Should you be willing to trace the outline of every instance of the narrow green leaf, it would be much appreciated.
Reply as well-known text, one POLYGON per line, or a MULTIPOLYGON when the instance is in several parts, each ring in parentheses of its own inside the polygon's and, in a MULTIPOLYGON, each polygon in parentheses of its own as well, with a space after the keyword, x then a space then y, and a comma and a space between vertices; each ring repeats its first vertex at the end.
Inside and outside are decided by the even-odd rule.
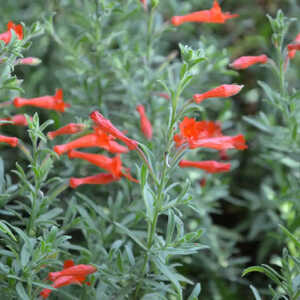
POLYGON ((0 231, 1 231, 9 236, 15 241, 17 241, 16 237, 14 235, 7 225, 3 222, 5 221, 0 221, 0 231))
POLYGON ((46 222, 50 220, 54 220, 57 216, 63 212, 63 209, 59 208, 55 208, 46 213, 38 217, 36 221, 38 223, 42 222, 46 222))
POLYGON ((131 238, 132 238, 132 240, 136 242, 142 249, 147 250, 146 246, 136 237, 134 233, 127 228, 120 224, 121 223, 115 222, 114 223, 115 225, 131 238))
POLYGON ((197 283, 192 292, 187 300, 197 300, 199 295, 201 291, 201 284, 199 283, 197 283))
POLYGON ((20 299, 25 300, 30 300, 30 299, 25 290, 21 282, 18 282, 16 286, 16 290, 18 294, 20 297, 20 299))

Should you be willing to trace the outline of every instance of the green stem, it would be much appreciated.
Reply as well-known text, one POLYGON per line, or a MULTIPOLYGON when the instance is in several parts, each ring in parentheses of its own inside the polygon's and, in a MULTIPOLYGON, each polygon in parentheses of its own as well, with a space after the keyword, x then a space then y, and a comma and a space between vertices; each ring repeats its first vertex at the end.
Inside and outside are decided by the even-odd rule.
POLYGON ((148 19, 147 28, 147 60, 149 66, 150 64, 151 55, 152 41, 152 33, 153 21, 154 13, 155 9, 152 7, 150 11, 150 14, 148 19))
MULTIPOLYGON (((163 199, 163 194, 164 188, 166 184, 166 177, 168 173, 168 167, 166 154, 165 152, 163 162, 163 167, 161 173, 160 180, 158 185, 157 198, 156 196, 154 216, 152 222, 148 222, 147 247, 147 252, 145 256, 141 272, 141 278, 144 278, 147 264, 148 264, 150 255, 149 254, 152 247, 157 227, 158 219, 160 213, 162 209, 163 199)), ((181 91, 181 85, 180 83, 175 94, 174 99, 172 99, 172 110, 171 119, 168 124, 169 124, 168 132, 167 137, 167 154, 171 150, 173 138, 174 130, 174 125, 177 119, 176 116, 177 106, 181 91)), ((141 279, 136 290, 134 299, 139 299, 139 294, 142 283, 141 279)), ((147 165, 151 175, 153 171, 150 166, 147 165)), ((156 177, 153 172, 153 177, 156 178, 156 177)), ((142 151, 138 151, 140 155, 142 151)), ((186 107, 184 105, 183 109, 186 107)), ((158 183, 158 181, 155 182, 158 183)))

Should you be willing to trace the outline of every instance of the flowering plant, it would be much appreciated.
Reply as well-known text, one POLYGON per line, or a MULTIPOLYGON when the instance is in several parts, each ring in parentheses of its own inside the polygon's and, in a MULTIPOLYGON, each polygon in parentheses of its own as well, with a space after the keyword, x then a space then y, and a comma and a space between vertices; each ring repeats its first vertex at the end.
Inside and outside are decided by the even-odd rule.
MULTIPOLYGON (((299 34, 288 18, 279 10, 275 19, 269 16, 270 30, 256 30, 256 24, 266 24, 266 18, 246 0, 235 3, 228 1, 126 0, 68 1, 36 1, 31 5, 12 0, 3 5, 1 10, 0 57, 0 145, 1 149, 0 164, 0 288, 4 299, 186 299, 190 300, 203 299, 259 299, 262 293, 291 300, 298 297, 298 204, 299 93, 297 89, 299 34), (253 271, 264 273, 279 287, 266 292, 258 274, 243 276, 253 271), (281 262, 280 272, 264 263, 281 262), (283 246, 287 247, 281 259, 278 255, 283 246), (259 102, 264 96, 267 102, 259 102), (244 289, 251 282, 250 289, 244 289)), ((292 15, 300 10, 296 1, 286 4, 287 15, 292 15)), ((273 15, 278 6, 259 3, 259 7, 273 15)))

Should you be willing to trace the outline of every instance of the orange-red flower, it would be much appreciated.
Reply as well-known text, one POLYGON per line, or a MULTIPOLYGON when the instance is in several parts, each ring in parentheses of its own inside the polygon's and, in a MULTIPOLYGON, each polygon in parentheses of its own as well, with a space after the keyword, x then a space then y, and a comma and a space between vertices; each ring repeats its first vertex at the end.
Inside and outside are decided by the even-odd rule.
POLYGON ((74 177, 70 178, 69 184, 72 188, 76 188, 80 185, 89 184, 108 184, 112 182, 120 180, 120 177, 116 177, 112 174, 108 173, 101 173, 95 175, 82 178, 76 178, 74 177))
POLYGON ((79 132, 83 130, 85 126, 84 124, 69 123, 69 124, 58 129, 54 131, 48 132, 47 136, 48 134, 49 139, 53 139, 57 136, 61 135, 74 134, 79 132))
POLYGON ((288 44, 287 48, 288 48, 289 51, 294 50, 300 50, 300 42, 296 43, 288 44))
POLYGON ((203 10, 195 12, 182 16, 176 16, 172 17, 171 21, 174 26, 178 26, 184 23, 189 22, 211 23, 224 23, 229 19, 234 18, 238 16, 238 14, 233 14, 226 12, 227 13, 222 12, 221 8, 217 0, 215 0, 211 9, 207 10, 203 10))
POLYGON ((240 92, 240 91, 243 87, 243 85, 231 84, 224 84, 206 92, 201 94, 195 94, 193 97, 194 101, 197 103, 199 103, 208 98, 217 98, 215 97, 221 98, 225 98, 233 96, 240 92))
POLYGON ((234 148, 240 150, 246 149, 245 140, 243 135, 232 136, 223 136, 221 129, 219 124, 209 121, 196 121, 192 118, 185 117, 179 126, 180 130, 180 133, 174 135, 174 141, 177 147, 186 144, 190 149, 194 149, 200 147, 210 148, 218 150, 225 150, 234 148))
POLYGON ((264 54, 257 56, 243 56, 235 60, 229 65, 230 67, 238 70, 241 69, 245 69, 255 64, 264 64, 268 62, 268 57, 264 54))
POLYGON ((17 25, 15 24, 11 21, 9 21, 7 25, 7 31, 3 33, 0 34, 0 40, 4 41, 5 44, 8 44, 10 41, 12 37, 12 33, 11 30, 13 30, 17 36, 18 39, 21 40, 23 39, 23 28, 21 24, 17 25))
POLYGON ((226 136, 207 138, 197 140, 193 140, 189 142, 190 149, 200 148, 198 147, 210 148, 218 150, 222 150, 233 149, 242 150, 247 149, 247 145, 245 143, 245 139, 243 135, 240 134, 236 136, 226 136))
POLYGON ((118 178, 121 177, 122 173, 121 171, 122 167, 122 162, 119 155, 113 158, 110 158, 103 155, 99 154, 86 153, 73 150, 71 150, 68 154, 69 158, 77 158, 85 160, 101 168, 106 170, 118 178))
MULTIPOLYGON (((288 55, 289 59, 293 59, 295 55, 297 50, 295 49, 288 49, 288 55)), ((299 43, 300 41, 300 32, 296 37, 293 42, 295 43, 299 43)))
POLYGON ((228 172, 230 169, 231 168, 231 164, 229 163, 225 163, 214 161, 194 161, 182 160, 179 162, 179 166, 182 168, 192 167, 201 169, 209 173, 213 173, 228 172))
POLYGON ((0 143, 6 143, 10 145, 12 147, 16 147, 18 144, 18 138, 14 137, 9 137, 1 135, 0 136, 0 143))
POLYGON ((138 105, 136 108, 136 109, 140 115, 140 123, 141 129, 145 137, 149 140, 151 140, 152 136, 152 126, 149 120, 146 115, 144 106, 142 105, 138 105))
POLYGON ((65 276, 78 276, 85 277, 88 275, 97 271, 96 267, 95 267, 92 265, 87 265, 83 264, 75 265, 70 266, 69 261, 68 262, 68 267, 67 267, 60 271, 54 272, 50 272, 48 276, 49 280, 54 281, 60 277, 65 276))
POLYGON ((119 139, 125 143, 130 150, 136 150, 138 146, 138 142, 134 140, 129 138, 126 136, 118 129, 107 119, 101 114, 97 111, 95 111, 90 114, 91 119, 95 122, 95 124, 98 126, 105 132, 119 139))
POLYGON ((18 97, 13 100, 14 105, 17 107, 27 106, 31 106, 38 107, 46 109, 60 111, 60 112, 64 112, 65 108, 71 107, 69 106, 71 105, 64 102, 63 101, 63 93, 62 89, 58 89, 55 95, 53 96, 46 96, 34 98, 27 99, 25 98, 18 97))
POLYGON ((125 147, 112 140, 112 137, 111 137, 105 133, 98 130, 97 133, 94 133, 83 136, 77 139, 65 144, 59 145, 54 146, 54 151, 59 155, 61 155, 73 149, 81 148, 96 147, 102 148, 110 152, 115 153, 123 153, 128 152, 128 149, 125 147))
POLYGON ((184 117, 183 121, 179 124, 180 133, 175 135, 174 138, 175 144, 176 142, 176 147, 178 147, 186 143, 190 143, 191 141, 206 138, 222 136, 220 125, 217 123, 209 121, 198 121, 198 122, 193 118, 184 117))
MULTIPOLYGON (((90 284, 87 282, 85 282, 86 276, 97 271, 97 270, 94 266, 90 265, 86 265, 82 264, 78 265, 74 265, 74 262, 71 260, 67 260, 64 264, 64 268, 62 271, 54 272, 50 272, 48 276, 50 280, 54 282, 52 285, 53 288, 57 288, 72 284, 77 284, 81 285, 81 283, 83 283, 90 284)), ((52 291, 53 290, 47 289, 43 289, 40 294, 44 299, 48 298, 48 297, 52 291)))
POLYGON ((22 114, 18 114, 16 115, 8 118, 4 118, 0 119, 2 121, 9 121, 12 123, 0 123, 0 127, 2 125, 7 125, 12 124, 10 125, 27 126, 28 124, 28 123, 25 116, 22 114))

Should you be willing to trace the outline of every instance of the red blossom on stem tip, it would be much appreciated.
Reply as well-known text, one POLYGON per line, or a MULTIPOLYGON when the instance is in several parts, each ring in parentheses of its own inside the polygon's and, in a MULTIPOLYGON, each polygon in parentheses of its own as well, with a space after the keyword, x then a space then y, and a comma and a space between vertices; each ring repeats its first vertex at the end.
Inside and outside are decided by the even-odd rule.
POLYGON ((50 272, 48 276, 49 280, 54 281, 58 278, 64 276, 86 276, 97 271, 96 267, 95 267, 92 265, 78 264, 80 265, 74 265, 63 269, 63 270, 56 272, 50 272))
POLYGON ((72 177, 69 182, 70 187, 75 188, 76 188, 81 185, 88 184, 108 184, 112 182, 120 180, 120 177, 116 177, 109 173, 102 173, 82 178, 78 178, 72 177))
MULTIPOLYGON (((289 59, 293 59, 295 55, 297 50, 295 49, 288 49, 288 57, 289 59)), ((295 43, 299 43, 300 41, 300 32, 296 37, 293 42, 295 43)))
POLYGON ((217 122, 205 121, 198 121, 198 122, 193 118, 184 117, 183 121, 179 124, 180 133, 174 135, 174 142, 176 143, 176 147, 180 147, 182 145, 186 143, 188 144, 193 140, 198 140, 200 139, 213 137, 222 136, 221 128, 219 124, 217 122))
POLYGON ((4 118, 0 119, 2 121, 9 121, 12 123, 0 123, 0 126, 5 125, 9 125, 9 124, 13 125, 22 126, 28 126, 28 123, 26 117, 22 114, 18 114, 16 115, 8 118, 4 118))
POLYGON ((225 98, 233 96, 240 92, 240 91, 243 87, 243 85, 231 84, 224 84, 206 92, 201 94, 195 94, 193 97, 194 101, 197 103, 199 103, 208 98, 225 98))
POLYGON ((153 139, 152 138, 152 126, 149 120, 146 115, 144 106, 142 105, 138 105, 136 108, 136 109, 140 115, 140 123, 141 129, 145 137, 149 140, 153 139))
POLYGON ((300 50, 300 42, 297 43, 289 44, 288 43, 287 47, 289 51, 292 50, 296 50, 296 51, 300 50))
POLYGON ((18 65, 30 65, 35 66, 40 64, 41 62, 42 61, 38 58, 34 57, 25 57, 27 58, 22 58, 17 60, 16 63, 18 65))
POLYGON ((28 98, 30 99, 18 97, 13 100, 13 104, 17 107, 28 106, 32 106, 51 110, 55 110, 60 112, 64 112, 65 108, 71 107, 69 106, 71 105, 64 102, 63 101, 63 93, 62 89, 58 89, 55 95, 53 96, 45 96, 33 98, 28 98))
POLYGON ((171 21, 174 26, 178 26, 184 23, 189 22, 211 23, 224 23, 229 19, 233 18, 238 17, 238 14, 232 14, 227 12, 223 13, 219 4, 217 0, 215 0, 211 9, 207 10, 203 10, 195 12, 182 16, 176 16, 172 17, 171 21))
POLYGON ((70 159, 75 158, 77 158, 85 160, 101 168, 106 170, 112 174, 117 178, 121 177, 122 173, 121 171, 122 167, 122 162, 119 155, 113 158, 110 158, 103 155, 99 154, 86 153, 73 150, 71 150, 68 154, 68 155, 70 159))
POLYGON ((16 147, 18 144, 18 138, 14 137, 9 137, 1 135, 0 136, 0 143, 6 143, 10 145, 12 147, 16 147))
POLYGON ((268 57, 264 54, 257 56, 243 56, 233 61, 229 66, 234 69, 238 70, 241 69, 245 69, 255 64, 264 64, 268 62, 268 57))
POLYGON ((101 114, 97 111, 95 111, 90 114, 91 119, 95 122, 95 124, 98 126, 105 132, 119 139, 125 143, 130 150, 136 150, 138 146, 138 142, 129 138, 126 136, 118 129, 107 119, 101 114))
POLYGON ((233 136, 234 137, 229 136, 225 136, 210 138, 195 140, 190 141, 189 145, 191 150, 192 149, 199 148, 199 147, 210 148, 218 150, 223 150, 232 149, 243 150, 248 148, 246 144, 245 145, 245 140, 244 136, 240 134, 241 135, 233 136))
POLYGON ((81 131, 85 128, 85 125, 83 124, 69 123, 69 124, 54 131, 48 132, 48 134, 47 134, 49 139, 53 139, 57 136, 62 135, 73 134, 77 133, 81 131))
MULTIPOLYGON (((64 268, 62 271, 54 272, 50 272, 48 276, 50 280, 54 282, 52 285, 53 288, 58 288, 72 284, 77 284, 82 285, 80 284, 85 283, 90 286, 90 282, 85 282, 86 278, 86 276, 97 271, 97 270, 94 266, 90 265, 86 265, 82 264, 78 265, 74 265, 74 264, 73 260, 66 260, 64 263, 64 268)), ((44 299, 48 298, 52 290, 48 289, 43 289, 40 294, 44 299)))
POLYGON ((230 170, 231 166, 231 164, 229 163, 225 163, 214 161, 194 161, 182 160, 179 162, 179 166, 182 168, 192 167, 201 169, 209 173, 216 173, 227 172, 230 170))
POLYGON ((9 21, 7 25, 7 31, 3 33, 0 34, 0 40, 4 41, 5 44, 8 44, 10 41, 12 37, 12 33, 11 30, 13 30, 17 36, 18 39, 21 40, 23 39, 23 28, 21 24, 17 25, 15 24, 11 21, 9 21))
POLYGON ((108 135, 102 132, 102 135, 94 133, 83 136, 77 139, 65 144, 59 145, 54 146, 54 151, 59 155, 61 155, 73 149, 81 148, 96 147, 102 148, 110 152, 115 153, 125 153, 129 150, 125 147, 110 139, 112 138, 108 136, 108 135))

